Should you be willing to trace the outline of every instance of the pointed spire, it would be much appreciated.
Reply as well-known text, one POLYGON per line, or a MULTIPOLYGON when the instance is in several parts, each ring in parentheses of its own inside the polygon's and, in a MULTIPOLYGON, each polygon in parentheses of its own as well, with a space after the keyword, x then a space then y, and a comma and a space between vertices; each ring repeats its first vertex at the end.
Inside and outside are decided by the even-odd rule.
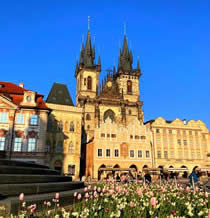
POLYGON ((101 66, 101 62, 100 55, 98 57, 98 65, 101 66))
POLYGON ((79 70, 79 66, 78 61, 77 59, 75 71, 75 74, 76 76, 79 70))
POLYGON ((137 63, 137 70, 141 71, 140 70, 140 65, 139 58, 138 56, 137 63))
POLYGON ((113 67, 113 77, 116 73, 115 64, 113 67))
POLYGON ((122 55, 126 56, 129 55, 128 45, 127 40, 127 38, 125 34, 124 39, 123 46, 122 55))

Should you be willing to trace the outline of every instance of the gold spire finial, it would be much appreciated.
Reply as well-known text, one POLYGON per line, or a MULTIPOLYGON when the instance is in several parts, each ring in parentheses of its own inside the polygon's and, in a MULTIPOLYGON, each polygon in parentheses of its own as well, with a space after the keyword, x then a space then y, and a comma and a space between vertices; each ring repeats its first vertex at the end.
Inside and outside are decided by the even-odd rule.
POLYGON ((88 16, 88 32, 90 29, 90 16, 88 16))

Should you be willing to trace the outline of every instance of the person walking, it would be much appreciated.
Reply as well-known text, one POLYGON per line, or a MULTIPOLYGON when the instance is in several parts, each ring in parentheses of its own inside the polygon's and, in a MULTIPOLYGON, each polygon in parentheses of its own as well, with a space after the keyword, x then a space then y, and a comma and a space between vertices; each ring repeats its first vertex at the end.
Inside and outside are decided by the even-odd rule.
POLYGON ((193 186, 198 183, 198 179, 199 180, 197 173, 198 175, 198 167, 194 167, 191 174, 190 173, 189 180, 191 181, 189 181, 192 186, 193 186))

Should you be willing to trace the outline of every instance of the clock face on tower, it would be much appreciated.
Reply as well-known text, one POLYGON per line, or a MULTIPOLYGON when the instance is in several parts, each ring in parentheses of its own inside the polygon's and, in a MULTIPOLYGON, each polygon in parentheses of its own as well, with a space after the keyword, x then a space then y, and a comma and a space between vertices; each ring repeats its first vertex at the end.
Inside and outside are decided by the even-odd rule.
POLYGON ((110 80, 107 84, 107 85, 109 88, 112 87, 112 82, 110 80))
POLYGON ((31 96, 29 94, 26 98, 26 99, 29 103, 31 100, 31 96))

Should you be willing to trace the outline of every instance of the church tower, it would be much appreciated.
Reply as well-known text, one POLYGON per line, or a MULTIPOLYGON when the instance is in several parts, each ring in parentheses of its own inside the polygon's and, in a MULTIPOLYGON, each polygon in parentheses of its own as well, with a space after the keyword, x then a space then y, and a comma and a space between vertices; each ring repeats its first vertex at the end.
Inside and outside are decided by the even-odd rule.
POLYGON ((136 102, 139 101, 140 97, 139 86, 139 79, 141 75, 140 65, 139 64, 139 60, 138 60, 136 69, 133 69, 132 65, 133 63, 133 57, 131 49, 129 51, 126 34, 125 36, 124 34, 123 48, 119 50, 119 54, 118 73, 118 85, 119 83, 120 92, 124 95, 124 99, 132 102, 136 102))
POLYGON ((79 63, 77 61, 75 72, 75 76, 77 81, 76 98, 76 102, 77 106, 81 106, 80 102, 80 98, 82 101, 83 97, 95 98, 97 96, 99 84, 99 74, 101 70, 101 64, 100 57, 98 58, 98 62, 99 63, 95 64, 95 47, 91 45, 91 40, 89 28, 88 27, 88 32, 85 47, 83 41, 82 43, 82 47, 81 49, 79 63))

